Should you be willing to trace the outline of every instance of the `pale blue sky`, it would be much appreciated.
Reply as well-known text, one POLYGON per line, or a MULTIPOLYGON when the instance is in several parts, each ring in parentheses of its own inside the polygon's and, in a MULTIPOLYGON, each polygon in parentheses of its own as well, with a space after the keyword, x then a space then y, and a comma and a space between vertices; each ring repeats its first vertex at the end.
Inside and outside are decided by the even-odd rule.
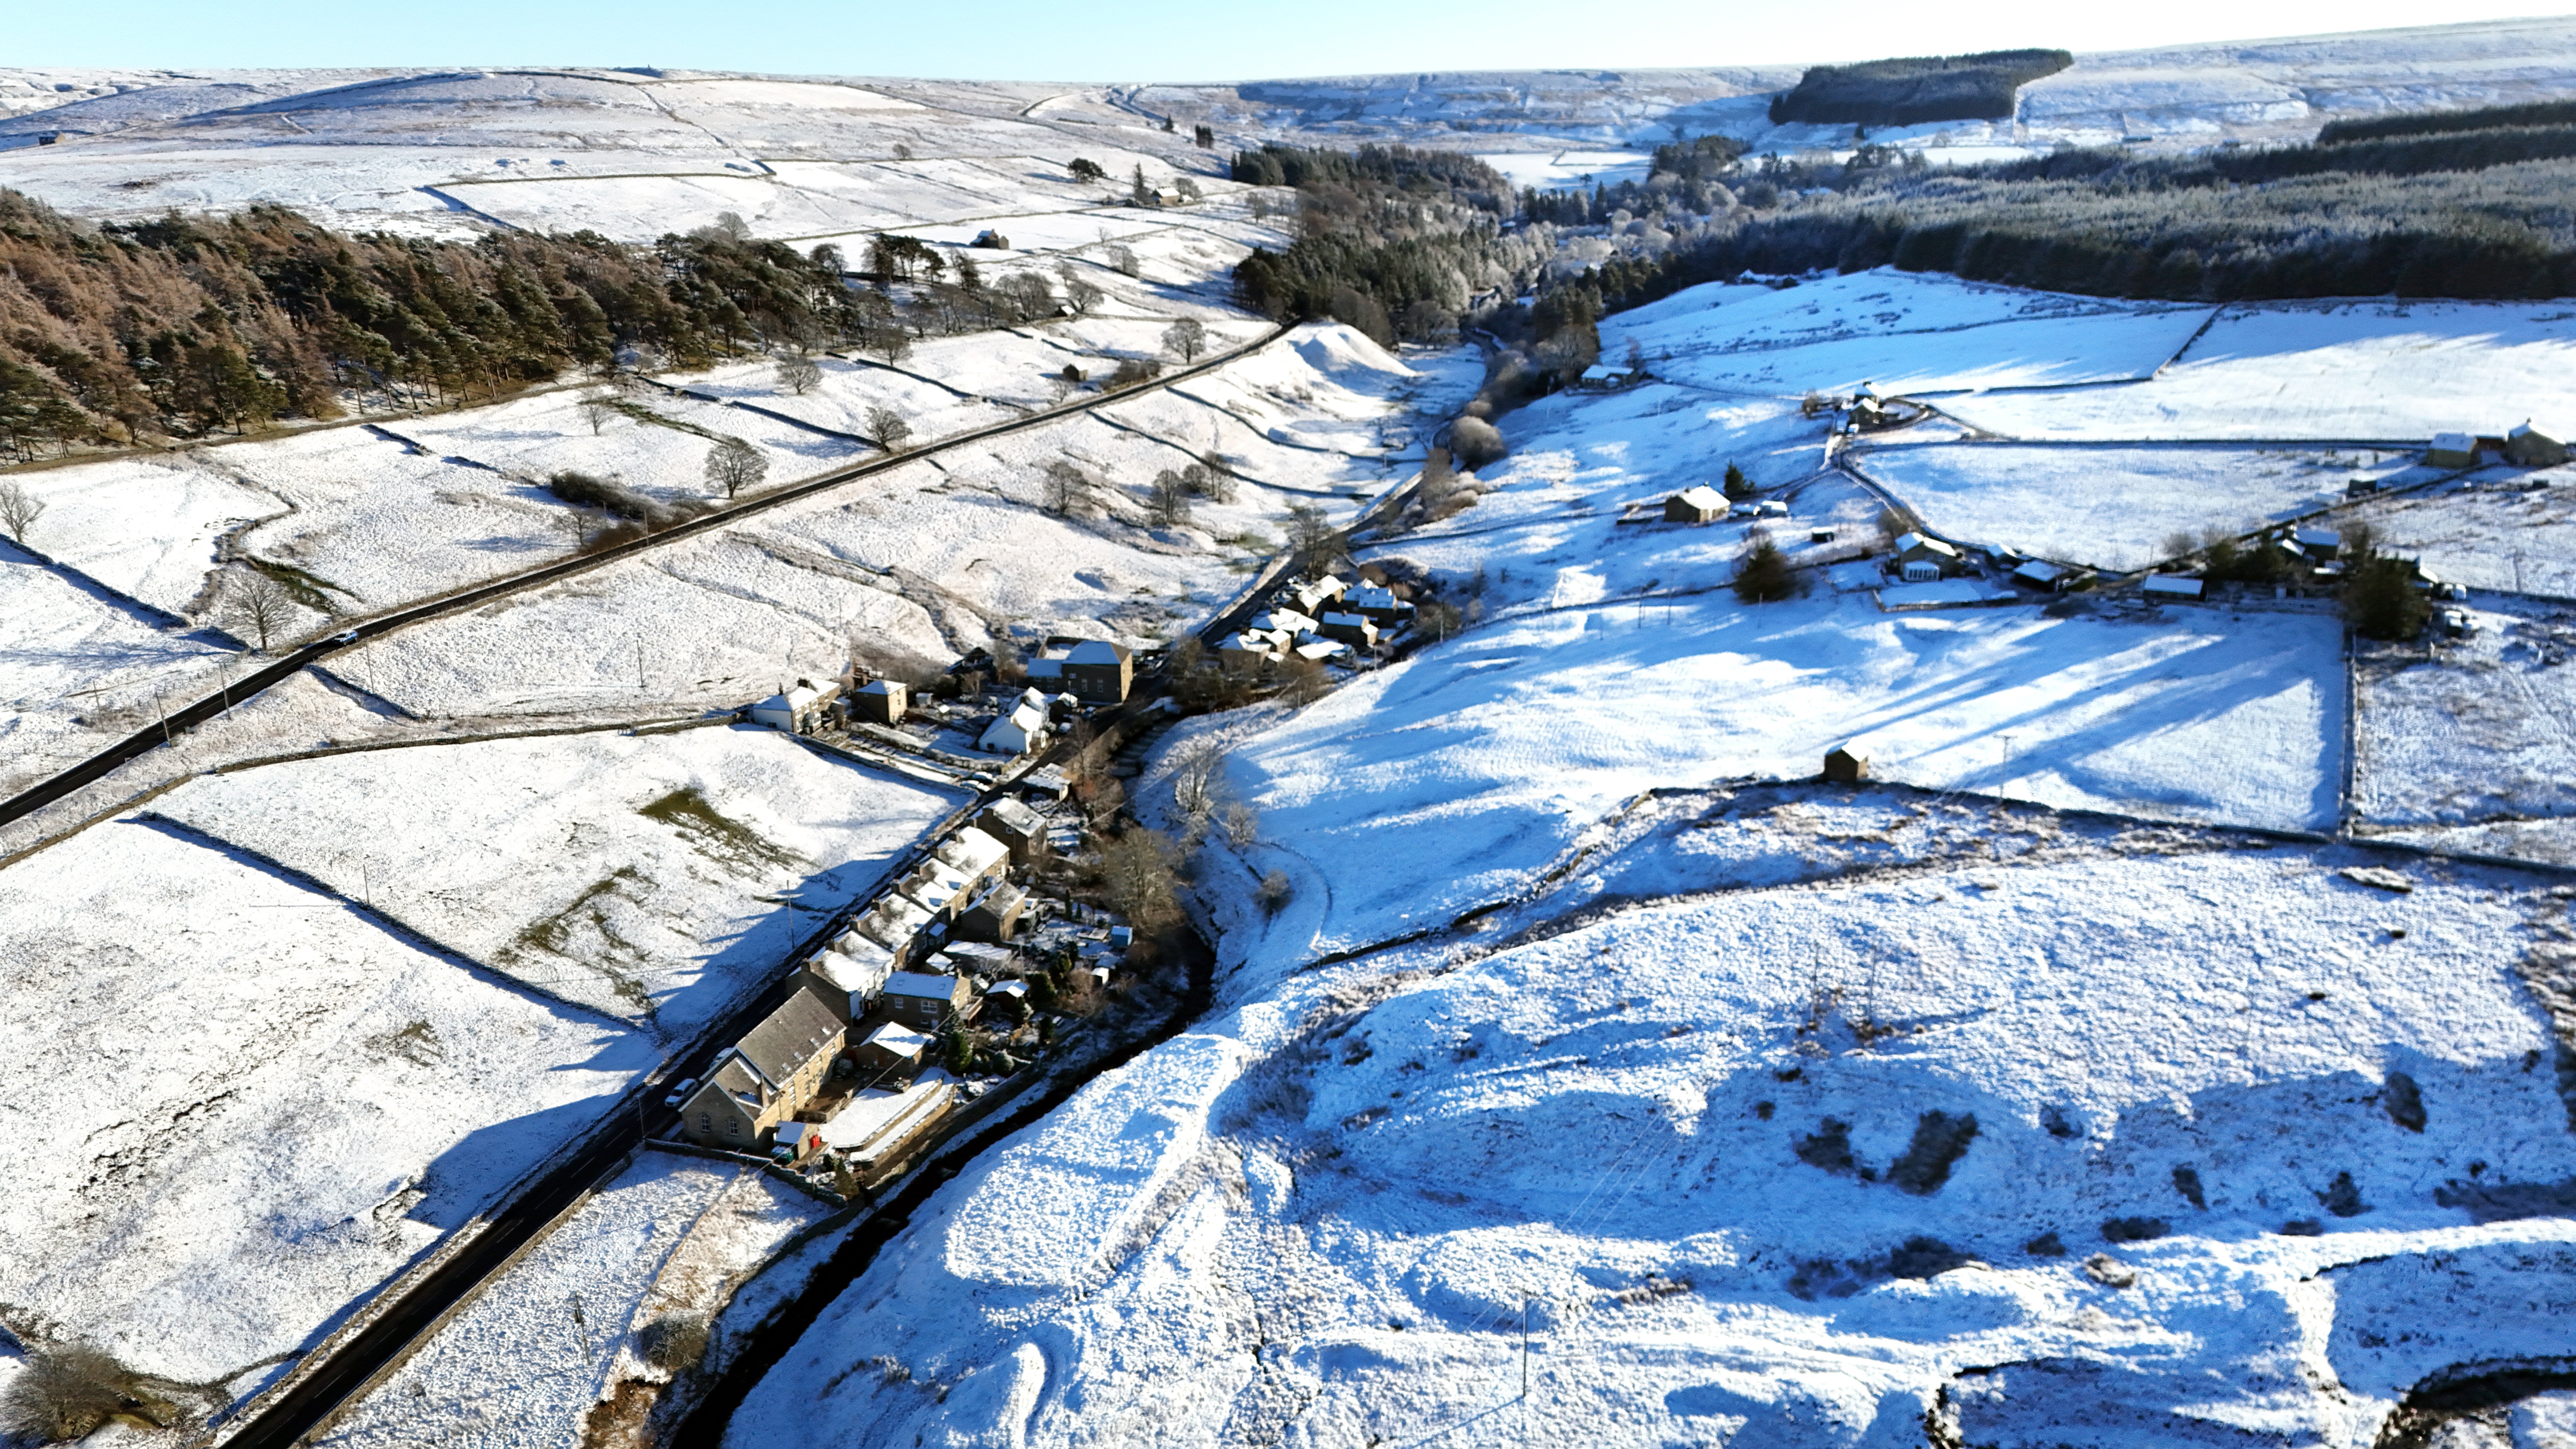
POLYGON ((1431 69, 1674 66, 1827 61, 2032 44, 2094 50, 2466 21, 2534 13, 2531 2, 2455 0, 2437 7, 2380 0, 2166 0, 2153 4, 1927 4, 1885 0, 1789 5, 1776 0, 1411 0, 1301 0, 1295 4, 978 0, 845 0, 718 4, 657 0, 448 0, 432 4, 351 4, 344 0, 119 0, 110 4, 7 0, 0 65, 222 67, 554 64, 645 65, 798 73, 1027 79, 1200 81, 1431 69))

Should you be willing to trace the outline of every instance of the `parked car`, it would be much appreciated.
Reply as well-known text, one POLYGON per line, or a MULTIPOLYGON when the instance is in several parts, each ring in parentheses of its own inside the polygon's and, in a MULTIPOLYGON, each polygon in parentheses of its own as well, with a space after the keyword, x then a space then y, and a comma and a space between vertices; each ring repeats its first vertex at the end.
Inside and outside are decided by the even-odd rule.
POLYGON ((2439 625, 2446 636, 2457 638, 2465 637, 2473 631, 2474 622, 2466 611, 2458 609, 2443 609, 2438 616, 2439 625))
POLYGON ((697 1079, 688 1078, 682 1080, 664 1099, 665 1108, 677 1110, 698 1084, 697 1079))

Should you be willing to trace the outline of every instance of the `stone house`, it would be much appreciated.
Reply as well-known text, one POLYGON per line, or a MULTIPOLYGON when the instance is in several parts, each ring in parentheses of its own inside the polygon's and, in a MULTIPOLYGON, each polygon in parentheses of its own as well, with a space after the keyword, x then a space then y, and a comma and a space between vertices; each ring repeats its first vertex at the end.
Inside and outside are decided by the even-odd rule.
POLYGON ((844 1046, 849 1025, 824 989, 802 978, 787 1000, 720 1056, 717 1066, 682 1105, 682 1137, 702 1145, 742 1151, 762 1151, 774 1128, 806 1109, 823 1089, 831 1063, 844 1046))

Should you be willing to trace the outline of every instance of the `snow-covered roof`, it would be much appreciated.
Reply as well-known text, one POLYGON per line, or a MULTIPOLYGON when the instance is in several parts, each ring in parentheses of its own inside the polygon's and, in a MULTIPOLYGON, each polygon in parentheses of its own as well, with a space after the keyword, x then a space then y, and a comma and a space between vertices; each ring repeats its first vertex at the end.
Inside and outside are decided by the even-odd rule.
POLYGON ((2429 447, 2435 451, 2467 453, 2474 449, 2473 436, 2465 432, 2447 431, 2434 434, 2429 447))
POLYGON ((906 692, 909 688, 900 681, 879 679, 862 686, 856 692, 861 695, 880 697, 886 697, 901 692, 906 692))
POLYGON ((2039 559, 2029 559, 2013 570, 2013 577, 2039 584, 2052 584, 2065 574, 2066 570, 2059 566, 2039 559))
POLYGON ((1899 555, 1919 548, 1951 558, 1958 558, 1959 552, 1955 547, 1917 532, 1910 531, 1896 538, 1893 547, 1899 555))
POLYGON ((1252 628, 1266 630, 1283 630, 1293 633, 1311 632, 1320 626, 1318 620, 1308 615, 1289 609, 1275 609, 1255 616, 1251 622, 1252 628))
POLYGON ((2202 579, 2167 575, 2154 575, 2144 581, 2143 590, 2146 594, 2196 599, 2202 596, 2204 587, 2202 579))
POLYGON ((1123 645, 1105 641, 1091 640, 1077 645, 1066 655, 1065 662, 1070 665, 1108 666, 1130 662, 1132 653, 1123 645))
POLYGON ((1044 710, 1050 702, 1050 696, 1032 686, 1024 690, 1019 700, 1020 704, 1044 710))
POLYGON ((1301 658, 1317 662, 1349 653, 1349 646, 1342 642, 1327 640, 1316 640, 1296 645, 1294 652, 1301 658))
POLYGON ((995 983, 988 994, 1014 997, 1024 999, 1028 991, 1027 981, 1015 979, 995 983))
POLYGON ((991 835, 973 826, 966 826, 939 844, 935 852, 939 858, 970 876, 982 874, 1008 858, 1009 848, 991 835))
POLYGON ((959 978, 950 975, 909 972, 897 972, 890 975, 883 989, 885 995, 952 1002, 961 984, 959 978))
POLYGON ((2340 544, 2340 533, 2335 530, 2319 528, 2300 528, 2294 534, 2295 542, 2303 548, 2338 548, 2340 544))
POLYGON ((1705 484, 1699 484, 1683 490, 1674 496, 1687 505, 1699 509, 1716 511, 1722 513, 1729 509, 1729 503, 1719 491, 1705 484))
POLYGON ((863 1044, 880 1047, 905 1055, 915 1054, 929 1044, 930 1038, 925 1034, 889 1021, 875 1028, 865 1039, 863 1044))

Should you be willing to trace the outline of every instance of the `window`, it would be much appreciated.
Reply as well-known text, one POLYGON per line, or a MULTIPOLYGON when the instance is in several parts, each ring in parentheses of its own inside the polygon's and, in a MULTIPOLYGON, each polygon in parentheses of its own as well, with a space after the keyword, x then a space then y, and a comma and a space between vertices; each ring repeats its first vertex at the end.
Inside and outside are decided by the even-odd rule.
POLYGON ((741 1133, 741 1120, 737 1117, 729 1117, 727 1124, 727 1136, 732 1137, 739 1137, 741 1133))
POLYGON ((699 1119, 698 1128, 702 1134, 711 1133, 712 1129, 711 1113, 701 1112, 699 1119))

